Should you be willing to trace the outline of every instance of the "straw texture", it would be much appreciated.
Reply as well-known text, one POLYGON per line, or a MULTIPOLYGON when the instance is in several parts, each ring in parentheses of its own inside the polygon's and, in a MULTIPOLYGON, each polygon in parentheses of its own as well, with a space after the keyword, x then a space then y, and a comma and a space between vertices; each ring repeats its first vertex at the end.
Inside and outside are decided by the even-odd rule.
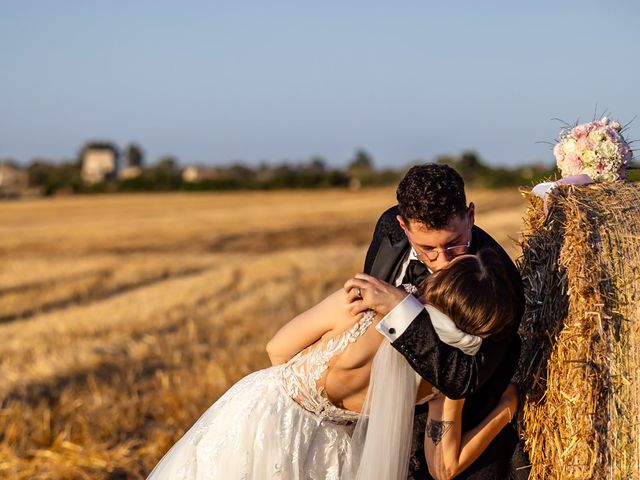
POLYGON ((640 185, 619 182, 582 187, 564 186, 556 188, 546 202, 525 192, 530 204, 525 216, 521 242, 523 250, 520 265, 525 285, 527 308, 521 327, 523 350, 516 379, 527 393, 520 420, 521 432, 532 463, 531 479, 638 479, 640 468, 640 349, 640 316, 638 301, 640 282, 640 185))

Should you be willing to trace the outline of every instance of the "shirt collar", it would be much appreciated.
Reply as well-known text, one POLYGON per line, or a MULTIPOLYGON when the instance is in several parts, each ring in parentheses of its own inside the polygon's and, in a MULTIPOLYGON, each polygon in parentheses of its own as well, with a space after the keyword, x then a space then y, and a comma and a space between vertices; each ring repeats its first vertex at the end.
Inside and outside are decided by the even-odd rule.
MULTIPOLYGON (((411 246, 408 258, 408 262, 409 261, 413 260, 420 261, 417 256, 417 253, 413 247, 414 246, 411 246)), ((429 267, 425 265, 425 266, 430 274, 434 273, 433 272, 429 267)))

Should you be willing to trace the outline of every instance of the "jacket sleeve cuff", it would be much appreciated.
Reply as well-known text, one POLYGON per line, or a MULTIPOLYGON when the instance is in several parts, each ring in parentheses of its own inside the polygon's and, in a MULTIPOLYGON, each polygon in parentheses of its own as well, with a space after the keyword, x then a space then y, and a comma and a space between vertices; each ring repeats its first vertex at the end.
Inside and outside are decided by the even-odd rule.
POLYGON ((400 337, 412 322, 424 309, 424 305, 414 296, 409 294, 397 305, 376 325, 376 329, 386 337, 392 343, 399 337, 400 337))

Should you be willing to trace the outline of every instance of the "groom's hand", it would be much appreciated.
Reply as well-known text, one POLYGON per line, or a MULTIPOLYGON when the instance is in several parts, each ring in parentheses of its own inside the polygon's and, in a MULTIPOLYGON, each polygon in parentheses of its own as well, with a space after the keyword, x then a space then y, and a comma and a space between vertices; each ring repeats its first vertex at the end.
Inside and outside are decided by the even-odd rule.
POLYGON ((363 273, 359 273, 345 283, 344 287, 350 307, 351 313, 355 315, 370 309, 374 310, 382 316, 380 318, 386 315, 408 295, 404 290, 397 288, 386 282, 380 280, 372 276, 363 273))

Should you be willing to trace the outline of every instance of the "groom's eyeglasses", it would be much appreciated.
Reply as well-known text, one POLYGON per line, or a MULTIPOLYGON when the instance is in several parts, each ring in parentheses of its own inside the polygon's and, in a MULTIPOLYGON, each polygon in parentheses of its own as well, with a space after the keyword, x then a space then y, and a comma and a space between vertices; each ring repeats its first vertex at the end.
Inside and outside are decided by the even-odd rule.
MULTIPOLYGON (((405 228, 405 233, 414 250, 417 259, 422 262, 425 258, 430 261, 434 261, 439 257, 440 253, 446 253, 448 257, 454 257, 466 254, 470 249, 472 238, 472 225, 468 222, 468 231, 469 239, 467 243, 463 244, 452 245, 441 249, 433 248, 426 249, 421 247, 420 248, 416 247, 411 239, 409 232, 405 228)), ((469 222, 468 217, 467 220, 469 222)))
POLYGON ((421 260, 426 257, 430 261, 435 261, 438 257, 441 252, 447 253, 446 254, 451 257, 454 257, 466 254, 469 250, 471 243, 471 238, 467 243, 458 245, 454 245, 441 249, 422 249, 418 250, 415 246, 416 255, 415 255, 418 260, 421 260))

